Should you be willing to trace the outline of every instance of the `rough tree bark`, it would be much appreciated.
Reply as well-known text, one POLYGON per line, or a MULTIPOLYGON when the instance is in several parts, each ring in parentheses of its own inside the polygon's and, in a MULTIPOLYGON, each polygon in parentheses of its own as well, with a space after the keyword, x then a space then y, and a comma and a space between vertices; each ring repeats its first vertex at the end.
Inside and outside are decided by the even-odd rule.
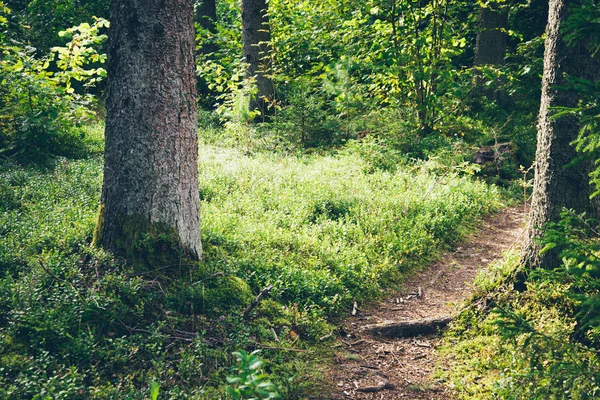
POLYGON ((108 52, 108 78, 104 179, 99 216, 94 239, 95 243, 121 256, 138 258, 140 248, 153 247, 148 251, 175 254, 182 249, 189 258, 198 259, 201 255, 199 216, 196 83, 194 60, 194 33, 193 0, 112 0, 108 52))
POLYGON ((574 116, 551 118, 553 112, 550 107, 576 107, 578 102, 578 93, 565 89, 568 85, 565 75, 591 80, 597 79, 600 66, 593 60, 583 44, 568 47, 561 36, 560 27, 567 17, 573 0, 550 0, 548 21, 546 34, 541 103, 539 115, 535 176, 528 234, 522 257, 523 264, 533 267, 552 268, 559 265, 558 248, 540 255, 541 245, 536 241, 542 234, 541 228, 549 222, 557 221, 563 208, 569 208, 579 212, 586 212, 593 217, 598 215, 598 202, 589 200, 594 188, 589 183, 588 175, 594 165, 591 161, 569 165, 576 157, 576 152, 571 143, 577 137, 580 127, 578 119, 574 116))
POLYGON ((264 116, 266 109, 266 99, 272 98, 274 91, 274 86, 272 81, 268 75, 270 72, 270 67, 268 58, 270 51, 269 43, 271 39, 266 0, 242 0, 242 28, 243 50, 244 57, 248 65, 248 76, 254 76, 256 79, 256 84, 258 91, 254 99, 251 100, 251 109, 259 109, 264 116))
POLYGON ((498 3, 492 3, 485 7, 481 7, 479 15, 479 31, 476 38, 476 44, 474 62, 475 65, 503 65, 506 54, 507 38, 506 30, 508 26, 508 8, 500 8, 498 3))

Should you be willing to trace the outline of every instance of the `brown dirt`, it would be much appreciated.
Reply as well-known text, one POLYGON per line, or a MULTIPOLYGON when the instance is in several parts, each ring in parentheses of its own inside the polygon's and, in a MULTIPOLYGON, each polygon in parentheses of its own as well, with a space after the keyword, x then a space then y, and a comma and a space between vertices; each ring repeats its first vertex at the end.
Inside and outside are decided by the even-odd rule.
POLYGON ((399 292, 390 295, 388 299, 364 309, 358 308, 358 312, 343 323, 340 329, 341 336, 335 345, 336 365, 329 373, 333 386, 331 398, 336 400, 347 399, 428 399, 451 399, 455 397, 451 390, 431 376, 441 361, 435 352, 440 340, 439 334, 400 339, 387 339, 371 336, 360 331, 365 326, 383 322, 425 319, 435 317, 457 315, 464 301, 472 296, 472 283, 476 275, 521 240, 524 229, 524 216, 522 210, 508 209, 485 220, 476 234, 453 251, 445 253, 436 264, 408 279, 399 292), (386 383, 393 385, 371 393, 364 393, 360 390, 386 383))

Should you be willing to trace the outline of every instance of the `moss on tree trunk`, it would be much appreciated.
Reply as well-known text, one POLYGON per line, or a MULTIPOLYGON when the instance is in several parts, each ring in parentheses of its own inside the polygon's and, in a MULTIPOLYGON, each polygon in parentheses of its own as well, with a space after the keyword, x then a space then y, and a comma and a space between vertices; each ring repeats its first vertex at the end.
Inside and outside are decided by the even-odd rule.
POLYGON ((112 243, 111 251, 127 259, 129 263, 134 264, 140 269, 164 268, 171 265, 176 266, 183 260, 197 259, 182 242, 176 230, 163 223, 150 221, 146 217, 138 215, 124 215, 118 218, 117 223, 110 232, 110 240, 102 235, 106 232, 103 228, 104 214, 104 207, 100 205, 97 226, 94 232, 93 244, 97 245, 108 242, 112 243))

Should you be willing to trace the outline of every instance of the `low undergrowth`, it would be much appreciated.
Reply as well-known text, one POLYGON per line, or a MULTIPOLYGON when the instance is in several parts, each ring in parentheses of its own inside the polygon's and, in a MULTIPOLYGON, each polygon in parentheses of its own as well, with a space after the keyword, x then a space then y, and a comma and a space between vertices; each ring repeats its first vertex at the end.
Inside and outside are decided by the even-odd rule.
MULTIPOLYGON (((75 160, 61 159, 50 170, 4 164, 0 168, 0 398, 48 398, 59 399, 96 398, 147 398, 152 393, 171 398, 224 398, 226 382, 236 362, 233 350, 262 350, 264 379, 272 380, 282 398, 293 399, 320 391, 318 362, 337 317, 354 303, 376 299, 384 288, 400 283, 406 274, 430 263, 444 248, 457 241, 477 219, 501 206, 496 190, 472 179, 466 166, 448 166, 438 161, 408 163, 387 171, 373 168, 353 151, 327 156, 289 156, 241 153, 235 149, 201 145, 199 166, 204 260, 201 264, 176 263, 143 273, 90 246, 100 192, 102 167, 100 159, 75 160), (244 320, 241 313, 253 297, 270 283, 275 288, 250 314, 250 321, 244 320)), ((246 382, 233 376, 230 394, 244 389, 246 382)))
POLYGON ((472 306, 462 313, 447 336, 443 352, 449 361, 448 368, 438 372, 464 399, 597 399, 600 395, 600 319, 597 312, 600 301, 600 265, 596 223, 566 211, 560 223, 549 227, 544 240, 547 248, 559 246, 564 265, 555 270, 519 270, 526 278, 526 290, 518 291, 513 288, 514 273, 519 267, 519 256, 516 252, 509 255, 491 271, 481 276, 478 281, 479 291, 472 306))

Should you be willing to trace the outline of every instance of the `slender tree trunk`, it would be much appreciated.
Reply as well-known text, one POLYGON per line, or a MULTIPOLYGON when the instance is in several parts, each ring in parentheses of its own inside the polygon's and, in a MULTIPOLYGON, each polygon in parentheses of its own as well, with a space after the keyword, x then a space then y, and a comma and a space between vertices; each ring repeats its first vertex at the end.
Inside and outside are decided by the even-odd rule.
POLYGON ((242 29, 243 49, 244 57, 249 66, 247 75, 256 77, 256 84, 258 91, 254 99, 251 100, 251 109, 259 109, 264 116, 266 110, 267 100, 273 98, 274 88, 272 80, 268 75, 270 74, 270 65, 269 54, 271 50, 269 44, 271 39, 266 0, 242 0, 242 29))
MULTIPOLYGON (((502 9, 498 3, 491 3, 484 7, 480 8, 478 24, 479 24, 479 31, 477 35, 474 62, 474 66, 502 66, 505 62, 507 43, 508 15, 508 9, 505 5, 502 9)), ((475 90, 481 95, 497 101, 503 105, 509 102, 508 94, 502 90, 498 90, 493 84, 491 87, 481 86, 475 90)), ((483 76, 479 75, 475 79, 476 84, 481 84, 484 80, 483 76)), ((500 84, 501 80, 496 83, 500 84)))
MULTIPOLYGON (((216 33, 217 10, 216 5, 216 0, 201 0, 197 2, 195 13, 196 11, 196 21, 202 28, 212 34, 216 33)), ((206 41, 200 45, 200 54, 207 54, 214 53, 217 49, 215 43, 212 41, 206 41)))
POLYGON ((176 254, 182 249, 189 258, 198 259, 201 254, 199 214, 196 83, 194 60, 194 39, 193 0, 112 0, 108 52, 108 80, 104 179, 99 216, 94 242, 121 256, 137 260, 141 249, 153 254, 164 252, 165 256, 176 254))
MULTIPOLYGON (((214 59, 213 53, 217 51, 218 47, 215 41, 216 31, 217 13, 216 0, 196 0, 195 15, 195 20, 204 32, 201 36, 201 43, 199 43, 197 54, 197 61, 201 63, 207 60, 214 59)), ((205 77, 201 75, 198 76, 197 89, 199 96, 199 106, 208 109, 213 109, 217 99, 217 93, 213 90, 209 89, 209 85, 205 77)))
POLYGON ((598 216, 598 202, 589 200, 593 190, 589 182, 589 174, 594 164, 590 161, 568 165, 575 159, 577 154, 571 143, 577 137, 580 127, 578 119, 573 116, 553 118, 551 107, 576 107, 579 97, 576 92, 565 89, 568 85, 565 75, 592 80, 597 79, 600 67, 590 56, 583 45, 572 47, 567 46, 561 37, 560 26, 567 17, 572 0, 551 0, 546 35, 541 103, 538 125, 538 137, 533 195, 528 234, 522 258, 524 264, 532 267, 551 268, 559 265, 558 249, 540 254, 541 246, 537 241, 543 233, 540 228, 550 222, 557 221, 563 208, 569 208, 579 212, 587 212, 590 217, 598 216))

